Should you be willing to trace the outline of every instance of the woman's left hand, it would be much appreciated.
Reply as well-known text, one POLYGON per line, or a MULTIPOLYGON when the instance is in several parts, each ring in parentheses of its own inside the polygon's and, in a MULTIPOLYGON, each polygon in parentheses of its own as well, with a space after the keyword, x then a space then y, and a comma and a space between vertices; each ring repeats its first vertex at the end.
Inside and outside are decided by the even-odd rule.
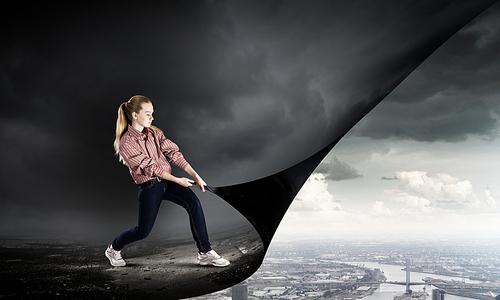
POLYGON ((205 186, 207 185, 204 181, 188 163, 184 170, 196 181, 196 185, 201 191, 205 192, 205 186))
POLYGON ((205 192, 205 186, 207 185, 202 178, 198 176, 198 178, 196 180, 196 185, 201 191, 205 192))

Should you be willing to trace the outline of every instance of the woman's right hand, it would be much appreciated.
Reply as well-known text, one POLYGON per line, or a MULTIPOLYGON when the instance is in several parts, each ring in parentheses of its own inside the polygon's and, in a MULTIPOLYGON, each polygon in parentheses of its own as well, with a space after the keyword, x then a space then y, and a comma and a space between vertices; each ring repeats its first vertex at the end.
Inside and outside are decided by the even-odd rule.
POLYGON ((195 182, 194 180, 187 178, 183 177, 181 178, 177 178, 176 183, 184 187, 188 187, 192 186, 195 182))
POLYGON ((184 187, 188 187, 192 186, 195 182, 194 180, 188 178, 182 177, 183 178, 176 177, 171 174, 167 172, 164 172, 161 177, 162 179, 166 180, 171 181, 180 185, 184 187))

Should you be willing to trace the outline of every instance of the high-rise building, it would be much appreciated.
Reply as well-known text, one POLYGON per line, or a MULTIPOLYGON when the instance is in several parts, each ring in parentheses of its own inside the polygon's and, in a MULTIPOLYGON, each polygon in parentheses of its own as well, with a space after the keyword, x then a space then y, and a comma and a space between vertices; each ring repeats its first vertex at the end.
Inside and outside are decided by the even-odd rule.
POLYGON ((248 286, 245 280, 242 282, 233 286, 231 290, 231 295, 233 300, 247 300, 248 298, 248 286))
POLYGON ((407 259, 406 262, 406 293, 409 294, 411 293, 409 286, 410 282, 410 259, 407 259))
POLYGON ((444 292, 438 289, 434 289, 432 292, 432 300, 444 300, 444 292))

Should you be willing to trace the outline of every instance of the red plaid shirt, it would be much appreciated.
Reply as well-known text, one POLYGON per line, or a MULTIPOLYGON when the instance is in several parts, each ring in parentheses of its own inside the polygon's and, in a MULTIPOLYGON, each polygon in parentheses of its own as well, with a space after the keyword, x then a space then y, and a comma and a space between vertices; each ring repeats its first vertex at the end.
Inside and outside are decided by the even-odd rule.
POLYGON ((175 165, 183 169, 189 164, 184 158, 177 145, 165 137, 162 131, 154 127, 146 128, 141 132, 129 125, 127 130, 123 135, 120 141, 119 148, 119 152, 124 164, 129 168, 130 173, 136 184, 140 184, 155 178, 156 177, 161 177, 164 172, 171 173, 172 170, 168 160, 175 165))

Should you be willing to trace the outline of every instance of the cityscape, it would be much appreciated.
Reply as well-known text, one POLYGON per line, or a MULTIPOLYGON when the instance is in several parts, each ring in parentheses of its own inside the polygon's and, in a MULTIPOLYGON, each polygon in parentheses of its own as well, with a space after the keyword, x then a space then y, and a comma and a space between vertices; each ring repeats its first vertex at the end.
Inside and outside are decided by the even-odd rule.
POLYGON ((199 300, 220 299, 285 299, 290 300, 331 299, 339 300, 356 299, 376 300, 430 299, 435 300, 500 299, 500 242, 493 240, 471 240, 449 239, 432 240, 348 239, 339 240, 317 239, 279 239, 273 241, 259 270, 243 282, 231 288, 207 295, 191 298, 199 300), (406 272, 408 263, 410 273, 406 272))

